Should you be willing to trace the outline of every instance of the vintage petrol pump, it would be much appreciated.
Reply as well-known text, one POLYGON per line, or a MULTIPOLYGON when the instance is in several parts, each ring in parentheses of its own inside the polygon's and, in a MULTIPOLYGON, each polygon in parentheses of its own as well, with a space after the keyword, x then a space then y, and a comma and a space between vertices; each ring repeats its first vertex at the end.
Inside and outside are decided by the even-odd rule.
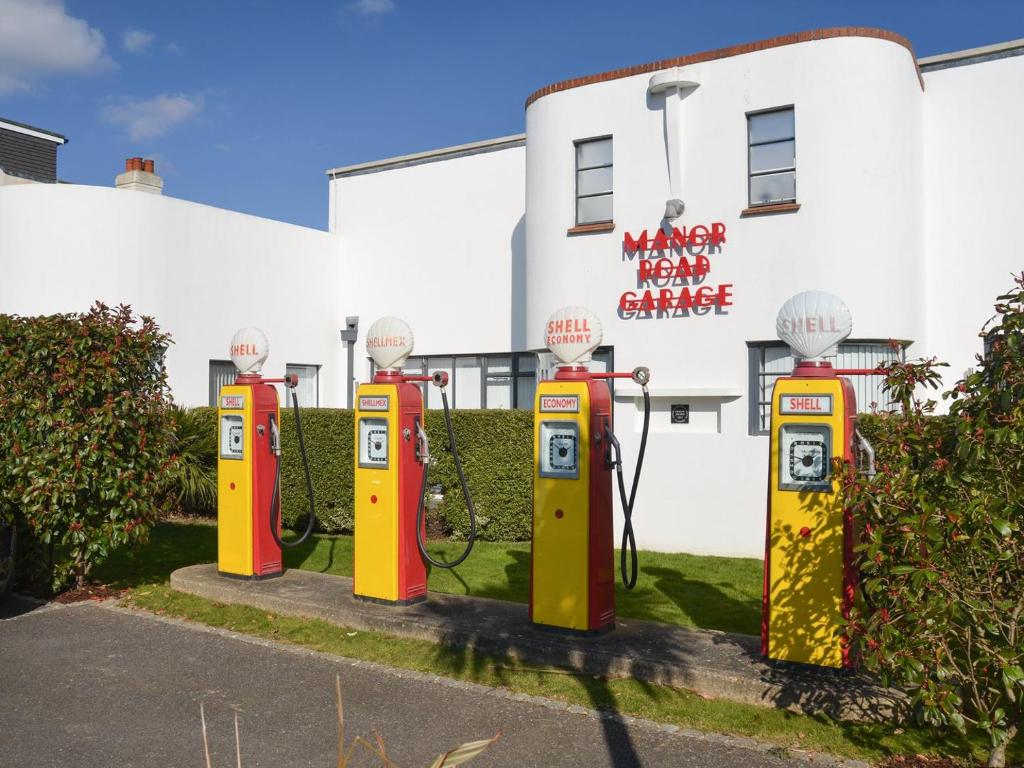
POLYGON ((808 663, 836 668, 851 666, 852 661, 842 637, 842 620, 850 613, 856 581, 853 560, 853 526, 850 511, 842 507, 838 478, 834 476, 834 461, 840 458, 853 463, 858 443, 873 457, 870 447, 856 431, 856 400, 851 382, 839 374, 870 374, 869 370, 837 370, 822 358, 835 355, 838 344, 852 332, 851 314, 841 299, 826 293, 812 291, 798 294, 784 304, 777 318, 777 335, 789 345, 797 362, 791 376, 777 378, 772 392, 768 503, 762 623, 762 653, 770 659, 808 663))
POLYGON ((218 403, 218 571, 221 575, 261 580, 283 573, 281 547, 296 546, 308 539, 315 523, 312 486, 294 387, 299 383, 295 375, 279 379, 262 378, 260 370, 269 353, 268 339, 257 327, 238 330, 231 342, 231 358, 238 371, 235 383, 221 387, 218 403), (283 383, 291 389, 300 450, 305 471, 310 510, 306 530, 298 541, 286 542, 280 538, 280 472, 281 468, 280 421, 276 383, 283 383))
POLYGON ((359 384, 355 416, 355 497, 353 594, 356 598, 392 605, 406 605, 426 600, 426 564, 451 569, 464 561, 472 549, 476 535, 476 515, 459 459, 445 388, 449 378, 444 372, 428 376, 402 374, 402 368, 413 348, 414 340, 410 327, 399 318, 387 317, 377 320, 367 332, 366 349, 377 368, 372 383, 359 384), (470 531, 463 554, 448 563, 431 559, 425 548, 424 502, 430 457, 429 444, 424 428, 423 399, 418 382, 432 382, 441 392, 449 443, 470 516, 470 531))
POLYGON ((561 363, 553 380, 539 382, 536 394, 534 420, 534 480, 529 617, 535 626, 594 635, 612 629, 615 623, 612 481, 611 471, 615 468, 624 516, 620 566, 625 588, 633 588, 637 574, 637 557, 631 517, 647 440, 650 412, 648 368, 638 367, 631 373, 594 373, 585 366, 602 340, 600 320, 584 307, 566 307, 552 314, 545 331, 546 345, 561 363), (622 474, 621 449, 613 431, 610 391, 604 379, 629 378, 642 386, 644 398, 644 419, 636 468, 628 498, 622 474), (627 570, 627 549, 631 560, 627 570))

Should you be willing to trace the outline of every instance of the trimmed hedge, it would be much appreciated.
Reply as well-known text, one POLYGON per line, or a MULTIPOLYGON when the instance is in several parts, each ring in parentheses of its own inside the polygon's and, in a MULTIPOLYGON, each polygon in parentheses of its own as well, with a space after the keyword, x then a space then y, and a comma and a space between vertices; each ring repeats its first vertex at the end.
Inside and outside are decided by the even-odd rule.
MULTIPOLYGON (((524 541, 530 538, 532 507, 532 411, 512 410, 455 410, 451 415, 461 461, 477 513, 479 539, 491 541, 524 541)), ((354 412, 346 409, 302 408, 301 416, 315 494, 318 529, 330 533, 352 533, 354 518, 354 412)), ((430 491, 444 494, 436 511, 454 538, 464 539, 468 533, 468 515, 449 448, 443 411, 427 410, 424 428, 430 441, 432 459, 429 478, 430 491)), ((304 521, 308 507, 302 466, 291 408, 282 407, 282 520, 288 527, 304 521)), ((216 431, 216 408, 200 408, 208 413, 210 428, 216 431)))

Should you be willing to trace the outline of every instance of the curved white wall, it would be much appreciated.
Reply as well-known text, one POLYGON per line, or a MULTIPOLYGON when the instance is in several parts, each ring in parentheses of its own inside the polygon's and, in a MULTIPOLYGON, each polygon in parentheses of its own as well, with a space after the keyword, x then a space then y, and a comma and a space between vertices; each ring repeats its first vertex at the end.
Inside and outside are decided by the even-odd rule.
MULTIPOLYGON (((687 207, 676 226, 724 222, 728 241, 710 260, 709 285, 733 284, 734 304, 727 313, 664 319, 621 319, 616 313, 621 292, 637 288, 636 265, 623 258, 623 233, 656 232, 669 194, 662 97, 648 95, 649 73, 554 92, 539 98, 527 109, 527 343, 540 348, 544 323, 554 307, 583 303, 602 317, 606 343, 614 345, 617 370, 650 365, 653 393, 676 391, 681 396, 657 398, 664 409, 670 401, 714 404, 691 396, 695 388, 736 393, 722 400, 720 434, 685 434, 664 429, 653 434, 636 510, 638 543, 656 548, 667 542, 690 551, 753 555, 763 552, 767 438, 748 437, 748 341, 774 339, 775 313, 789 295, 812 288, 841 294, 854 313, 854 337, 923 339, 924 297, 921 286, 921 88, 911 54, 900 44, 872 38, 847 37, 794 44, 687 66, 679 74, 701 84, 682 101, 682 195, 687 207), (794 213, 740 217, 747 204, 747 112, 790 105, 795 106, 798 210, 794 213), (574 140, 606 135, 614 137, 614 232, 567 235, 574 222, 574 140)), ((618 400, 616 417, 627 455, 636 454, 639 420, 633 400, 618 400)), ((664 410, 654 423, 668 422, 664 410)))
POLYGON ((4 266, 0 287, 0 312, 27 315, 86 310, 97 299, 109 304, 128 303, 139 313, 151 314, 175 341, 166 354, 169 378, 175 400, 186 405, 207 405, 209 359, 229 359, 228 346, 234 331, 245 325, 259 325, 269 336, 271 352, 263 371, 270 376, 283 374, 285 363, 321 364, 320 405, 342 406, 345 388, 338 375, 342 348, 337 334, 344 321, 338 317, 341 251, 335 235, 153 194, 79 185, 26 185, 0 188, 0 259, 4 266))

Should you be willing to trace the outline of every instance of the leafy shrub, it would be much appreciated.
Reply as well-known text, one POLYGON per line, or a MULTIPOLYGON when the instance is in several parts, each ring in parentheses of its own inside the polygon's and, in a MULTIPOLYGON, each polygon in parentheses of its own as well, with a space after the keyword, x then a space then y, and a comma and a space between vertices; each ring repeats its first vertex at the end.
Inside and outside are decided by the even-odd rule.
MULTIPOLYGON (((461 462, 473 500, 478 522, 477 535, 482 541, 522 541, 530 539, 532 524, 533 439, 533 412, 524 410, 464 410, 452 412, 452 423, 461 462)), ((430 470, 430 486, 441 485, 444 496, 437 512, 456 538, 464 539, 469 531, 468 513, 449 447, 443 411, 429 410, 425 418, 433 460, 430 470)))
MULTIPOLYGON (((452 420, 460 456, 478 516, 478 536, 483 540, 526 540, 530 537, 532 509, 532 412, 512 410, 452 410, 452 420)), ((301 415, 313 482, 319 530, 333 533, 352 532, 354 522, 354 413, 348 409, 304 408, 301 415)), ((440 485, 444 498, 437 512, 456 538, 464 538, 468 532, 468 515, 450 452, 443 412, 428 409, 425 421, 432 457, 429 481, 432 488, 440 485)), ((303 472, 291 409, 282 406, 282 521, 289 527, 304 519, 308 509, 303 472)), ((217 411, 212 408, 194 409, 215 436, 217 411)))
POLYGON ((175 407, 172 413, 174 430, 171 444, 172 460, 167 473, 168 493, 179 511, 189 514, 215 515, 217 506, 217 435, 216 412, 212 408, 190 409, 175 407))
POLYGON ((33 581, 36 588, 57 589, 73 578, 81 587, 92 566, 102 561, 114 548, 144 540, 158 515, 161 490, 158 481, 167 469, 172 428, 163 352, 170 340, 150 317, 136 318, 127 305, 112 309, 98 302, 88 313, 29 317, 0 315, 0 435, 0 520, 14 521, 27 536, 19 538, 19 572, 33 581))
POLYGON ((979 359, 980 367, 943 396, 951 401, 949 417, 933 417, 935 401, 917 398, 922 386, 938 387, 935 361, 889 365, 886 386, 902 407, 899 413, 866 420, 867 429, 875 431, 879 472, 873 480, 857 476, 848 468, 844 484, 845 499, 863 527, 860 545, 861 594, 848 629, 866 666, 909 688, 923 720, 932 725, 985 731, 991 739, 990 766, 1005 765, 1005 749, 1018 733, 1024 708, 1024 541, 1020 535, 1024 515, 1024 275, 1013 292, 999 297, 990 355, 979 359))

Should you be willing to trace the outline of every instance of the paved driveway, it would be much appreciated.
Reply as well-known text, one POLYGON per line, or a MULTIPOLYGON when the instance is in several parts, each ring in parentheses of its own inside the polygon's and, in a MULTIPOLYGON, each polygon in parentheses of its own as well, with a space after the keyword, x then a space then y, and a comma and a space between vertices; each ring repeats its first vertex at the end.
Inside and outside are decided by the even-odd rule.
MULTIPOLYGON (((707 738, 668 730, 643 721, 605 716, 497 691, 330 656, 95 604, 28 609, 15 603, 0 613, 0 766, 161 766, 203 766, 199 717, 200 701, 205 707, 214 766, 234 766, 233 714, 239 713, 243 767, 336 766, 335 674, 341 675, 349 736, 380 732, 399 766, 426 766, 437 754, 462 742, 504 732, 499 744, 470 766, 694 766, 715 767, 805 765, 803 761, 786 760, 738 740, 707 738)), ((356 765, 376 764, 362 759, 356 765)))

